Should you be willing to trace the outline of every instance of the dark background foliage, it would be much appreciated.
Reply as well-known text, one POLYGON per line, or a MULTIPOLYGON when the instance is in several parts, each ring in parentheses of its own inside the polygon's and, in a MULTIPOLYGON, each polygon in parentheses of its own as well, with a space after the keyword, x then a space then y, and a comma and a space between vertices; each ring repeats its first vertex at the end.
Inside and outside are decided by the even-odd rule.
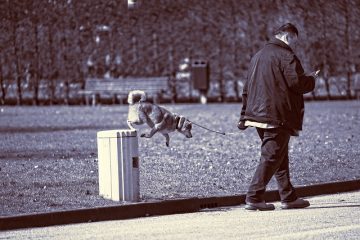
POLYGON ((360 66, 360 0, 316 0, 266 0, 260 1, 240 0, 210 0, 204 1, 182 0, 139 0, 130 6, 127 1, 111 0, 0 0, 0 72, 1 102, 5 103, 7 99, 14 98, 19 105, 27 98, 37 105, 42 97, 53 103, 58 99, 64 99, 63 103, 68 103, 73 91, 84 87, 86 77, 111 77, 118 78, 130 76, 168 76, 172 73, 178 71, 179 64, 186 59, 205 59, 209 61, 211 72, 210 76, 212 93, 223 99, 232 91, 237 98, 241 95, 241 83, 244 79, 250 58, 268 39, 275 28, 287 22, 295 23, 300 32, 300 40, 295 50, 307 71, 321 69, 322 77, 317 89, 312 93, 313 96, 321 94, 329 98, 333 95, 343 95, 351 98, 360 66))

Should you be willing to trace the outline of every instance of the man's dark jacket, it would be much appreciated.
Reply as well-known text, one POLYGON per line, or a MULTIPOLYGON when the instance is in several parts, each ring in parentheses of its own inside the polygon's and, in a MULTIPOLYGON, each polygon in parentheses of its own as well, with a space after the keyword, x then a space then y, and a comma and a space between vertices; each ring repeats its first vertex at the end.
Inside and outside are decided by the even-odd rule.
POLYGON ((246 83, 245 82, 243 93, 243 108, 242 106, 240 121, 248 120, 262 123, 266 123, 281 127, 287 128, 291 130, 301 130, 303 121, 304 111, 304 105, 303 94, 312 91, 315 86, 315 79, 311 76, 305 76, 303 68, 299 60, 290 47, 279 39, 274 38, 267 43, 251 60, 246 83))

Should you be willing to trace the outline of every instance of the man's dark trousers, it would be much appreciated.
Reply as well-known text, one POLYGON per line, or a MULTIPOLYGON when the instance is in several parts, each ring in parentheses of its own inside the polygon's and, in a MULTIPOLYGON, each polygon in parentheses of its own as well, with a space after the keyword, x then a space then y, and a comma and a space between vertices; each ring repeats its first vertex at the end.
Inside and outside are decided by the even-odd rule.
POLYGON ((290 181, 288 150, 288 145, 290 138, 290 131, 283 128, 277 128, 267 129, 257 128, 257 131, 262 141, 260 162, 256 170, 248 190, 245 202, 256 203, 264 201, 264 194, 268 183, 274 174, 277 181, 280 197, 282 202, 290 202, 296 200, 297 198, 295 191, 290 181))

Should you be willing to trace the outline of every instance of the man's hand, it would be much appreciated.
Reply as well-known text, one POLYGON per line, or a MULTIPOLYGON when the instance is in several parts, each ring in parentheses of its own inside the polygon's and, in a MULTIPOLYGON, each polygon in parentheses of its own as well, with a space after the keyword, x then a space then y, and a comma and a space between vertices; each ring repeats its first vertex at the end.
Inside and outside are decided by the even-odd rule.
POLYGON ((245 126, 245 120, 241 120, 238 122, 238 126, 237 124, 238 129, 243 130, 247 129, 249 127, 245 126))

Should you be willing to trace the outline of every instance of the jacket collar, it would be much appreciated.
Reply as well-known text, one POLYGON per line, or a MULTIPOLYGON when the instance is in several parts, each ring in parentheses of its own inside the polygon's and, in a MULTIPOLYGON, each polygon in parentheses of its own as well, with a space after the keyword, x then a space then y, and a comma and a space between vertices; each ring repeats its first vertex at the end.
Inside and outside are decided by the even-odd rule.
POLYGON ((286 49, 290 50, 291 52, 293 51, 291 47, 282 41, 274 37, 275 38, 270 39, 267 44, 272 44, 277 45, 286 49))

